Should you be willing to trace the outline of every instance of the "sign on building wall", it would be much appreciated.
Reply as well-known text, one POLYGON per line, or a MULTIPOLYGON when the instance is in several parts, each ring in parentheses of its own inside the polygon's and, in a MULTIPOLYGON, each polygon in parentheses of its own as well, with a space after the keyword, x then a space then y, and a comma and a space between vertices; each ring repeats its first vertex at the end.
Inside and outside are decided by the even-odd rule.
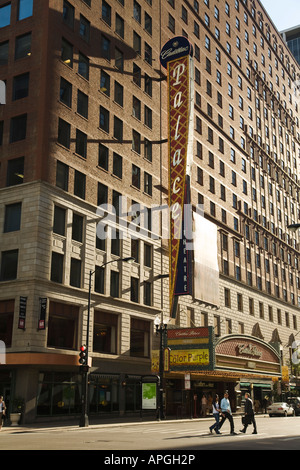
POLYGON ((200 327, 198 328, 191 328, 169 329, 167 333, 167 343, 170 350, 170 371, 190 371, 213 370, 215 362, 214 357, 214 334, 213 327, 200 327))
POLYGON ((179 294, 191 294, 190 287, 187 282, 187 278, 180 280, 179 277, 185 275, 185 271, 178 268, 179 255, 181 250, 180 261, 188 259, 181 255, 185 248, 183 235, 183 213, 185 203, 188 197, 186 183, 192 158, 192 144, 190 123, 193 110, 191 103, 192 96, 191 89, 193 68, 191 64, 192 58, 192 46, 186 37, 175 37, 166 43, 161 52, 160 59, 162 66, 167 68, 168 86, 168 112, 169 174, 169 197, 170 217, 169 238, 170 310, 172 316, 173 304, 176 287, 179 294))

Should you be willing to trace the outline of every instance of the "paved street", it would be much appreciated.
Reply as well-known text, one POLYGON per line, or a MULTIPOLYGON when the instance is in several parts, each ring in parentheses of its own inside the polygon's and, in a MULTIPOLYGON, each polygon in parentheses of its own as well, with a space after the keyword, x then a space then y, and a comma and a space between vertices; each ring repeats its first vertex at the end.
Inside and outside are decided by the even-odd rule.
MULTIPOLYGON (((195 463, 200 450, 300 450, 300 417, 272 418, 265 416, 257 416, 258 435, 252 435, 252 426, 249 426, 246 436, 238 431, 242 428, 240 417, 234 417, 236 436, 231 436, 229 432, 229 422, 224 422, 221 435, 209 434, 208 427, 213 423, 213 419, 176 421, 105 425, 91 425, 86 428, 80 428, 72 425, 53 428, 32 429, 28 428, 3 428, 0 435, 0 449, 13 450, 100 450, 103 458, 107 458, 109 463, 114 451, 136 451, 125 455, 139 455, 138 451, 156 451, 155 455, 160 452, 168 451, 195 456, 195 462, 191 461, 190 464, 195 463)), ((146 455, 152 455, 151 452, 146 455)))

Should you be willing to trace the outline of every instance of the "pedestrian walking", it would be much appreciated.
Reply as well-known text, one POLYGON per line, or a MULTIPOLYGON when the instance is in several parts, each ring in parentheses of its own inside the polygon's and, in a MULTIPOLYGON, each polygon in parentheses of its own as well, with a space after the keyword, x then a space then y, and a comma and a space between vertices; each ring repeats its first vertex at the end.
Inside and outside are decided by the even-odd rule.
POLYGON ((220 408, 219 399, 218 395, 215 395, 215 397, 212 403, 212 409, 213 415, 215 419, 215 423, 211 426, 209 428, 211 434, 214 429, 216 433, 216 434, 220 434, 219 428, 220 412, 221 411, 220 408))
POLYGON ((245 400, 246 398, 245 405, 245 410, 244 423, 244 427, 240 432, 246 433, 247 428, 249 424, 253 423, 253 433, 251 434, 257 434, 257 429, 254 411, 253 407, 253 403, 250 397, 250 393, 245 393, 245 400))
POLYGON ((230 433, 231 435, 235 435, 238 433, 235 433, 234 428, 234 422, 233 420, 231 408, 229 400, 229 396, 228 392, 224 392, 224 398, 222 399, 220 404, 222 417, 221 421, 219 425, 219 430, 220 430, 224 423, 226 419, 228 419, 230 423, 230 433))
POLYGON ((5 414, 5 412, 6 408, 5 403, 3 399, 3 396, 0 396, 0 431, 2 428, 2 424, 5 414))
POLYGON ((201 401, 201 415, 204 417, 206 417, 207 407, 207 399, 205 394, 203 394, 201 401))

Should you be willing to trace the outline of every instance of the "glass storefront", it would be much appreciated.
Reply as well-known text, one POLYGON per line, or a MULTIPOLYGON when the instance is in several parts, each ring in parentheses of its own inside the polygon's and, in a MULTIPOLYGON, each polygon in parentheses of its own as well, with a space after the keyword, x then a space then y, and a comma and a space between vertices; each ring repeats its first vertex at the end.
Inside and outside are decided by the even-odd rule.
POLYGON ((80 380, 79 382, 78 375, 70 373, 48 372, 41 372, 39 375, 38 391, 37 398, 37 416, 71 415, 79 413, 81 409, 80 394, 80 380))

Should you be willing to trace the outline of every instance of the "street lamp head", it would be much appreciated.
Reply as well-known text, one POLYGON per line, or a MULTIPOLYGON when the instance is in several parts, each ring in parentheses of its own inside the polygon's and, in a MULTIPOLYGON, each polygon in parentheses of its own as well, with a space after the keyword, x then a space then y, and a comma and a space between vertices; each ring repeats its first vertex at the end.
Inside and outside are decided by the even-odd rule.
POLYGON ((300 229, 300 224, 290 224, 292 225, 288 225, 287 228, 293 232, 295 232, 300 229))
POLYGON ((135 259, 134 257, 126 257, 119 260, 122 261, 132 263, 136 260, 135 259))

